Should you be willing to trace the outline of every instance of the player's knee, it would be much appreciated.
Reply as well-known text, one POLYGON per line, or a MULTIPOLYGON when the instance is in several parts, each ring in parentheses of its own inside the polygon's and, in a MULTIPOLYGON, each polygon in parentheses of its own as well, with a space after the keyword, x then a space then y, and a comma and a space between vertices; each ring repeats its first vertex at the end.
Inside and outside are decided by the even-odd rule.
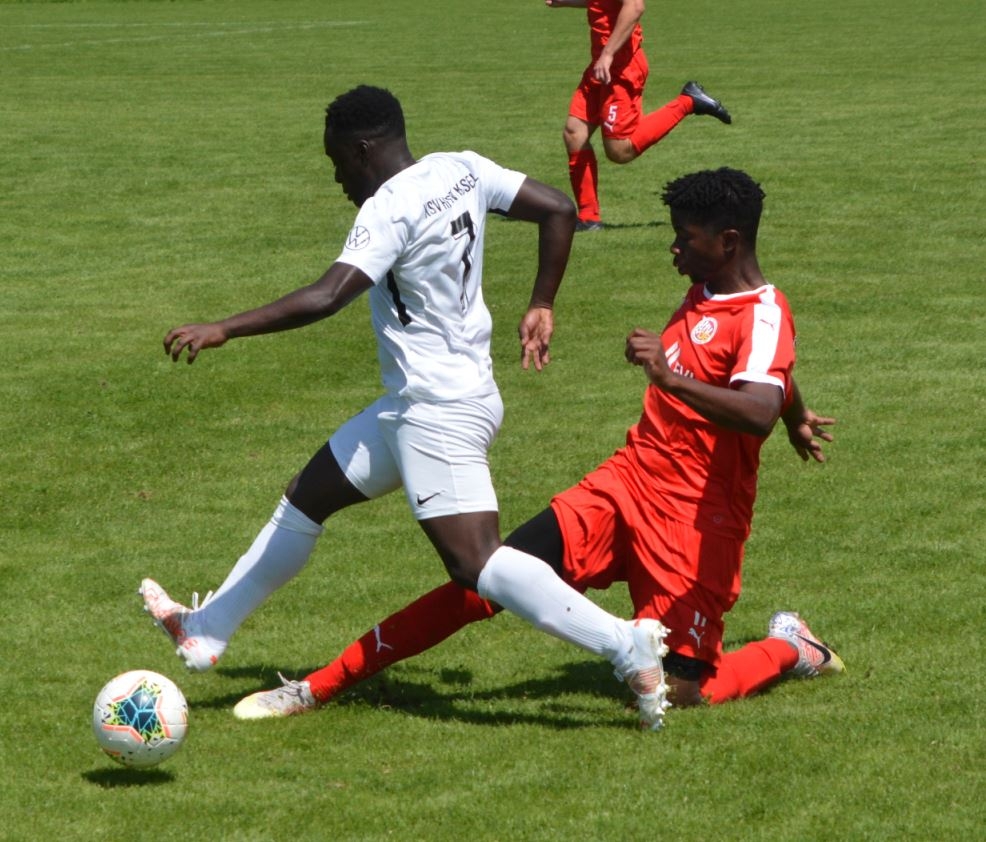
POLYGON ((571 154, 577 152, 588 146, 589 138, 589 133, 580 126, 576 127, 574 126, 566 125, 562 133, 562 138, 567 150, 571 154))
POLYGON ((570 155, 578 154, 586 145, 565 131, 563 134, 563 139, 567 153, 570 155))
POLYGON ((608 160, 617 164, 625 164, 631 162, 637 157, 637 153, 630 141, 625 139, 613 139, 607 141, 604 145, 604 149, 608 160))

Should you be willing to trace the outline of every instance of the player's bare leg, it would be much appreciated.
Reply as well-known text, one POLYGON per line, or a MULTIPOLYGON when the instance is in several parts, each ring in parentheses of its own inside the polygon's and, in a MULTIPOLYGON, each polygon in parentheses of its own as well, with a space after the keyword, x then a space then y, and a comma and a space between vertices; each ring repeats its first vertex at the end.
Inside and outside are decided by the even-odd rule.
POLYGON ((639 156, 640 153, 635 149, 631 141, 627 138, 619 138, 603 137, 603 146, 608 160, 617 164, 624 164, 629 163, 639 156))
POLYGON ((568 156, 569 176, 578 211, 577 231, 593 231, 602 229, 598 191, 598 163, 595 152, 591 144, 591 137, 597 127, 569 114, 563 132, 563 138, 568 156))

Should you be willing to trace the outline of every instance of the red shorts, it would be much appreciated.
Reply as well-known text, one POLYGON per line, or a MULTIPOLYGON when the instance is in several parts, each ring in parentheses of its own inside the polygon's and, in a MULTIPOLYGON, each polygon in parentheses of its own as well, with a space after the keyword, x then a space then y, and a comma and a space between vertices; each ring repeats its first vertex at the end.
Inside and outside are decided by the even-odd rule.
POLYGON ((627 581, 636 617, 657 618, 672 630, 666 641, 673 652, 717 665, 722 652, 723 618, 739 596, 744 540, 697 530, 694 526, 667 517, 658 502, 649 497, 639 481, 637 471, 623 450, 618 452, 574 487, 554 497, 551 503, 562 533, 565 548, 564 573, 566 581, 579 590, 608 588, 614 581, 627 581))
POLYGON ((643 50, 639 49, 628 64, 618 74, 614 73, 610 85, 604 85, 593 77, 593 64, 589 65, 572 97, 569 108, 569 114, 593 126, 601 126, 604 137, 617 138, 628 138, 636 128, 642 113, 642 96, 649 69, 647 60, 643 50))

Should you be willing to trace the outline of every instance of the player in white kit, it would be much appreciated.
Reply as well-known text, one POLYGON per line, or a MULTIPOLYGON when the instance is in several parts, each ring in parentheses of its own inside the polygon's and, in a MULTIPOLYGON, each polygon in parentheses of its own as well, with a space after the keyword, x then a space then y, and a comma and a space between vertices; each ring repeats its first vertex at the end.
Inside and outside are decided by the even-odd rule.
MULTIPOLYGON (((664 627, 655 620, 627 621, 611 616, 563 582, 544 561, 501 544, 497 504, 486 456, 502 421, 502 406, 490 359, 491 319, 482 296, 483 245, 487 214, 495 211, 539 226, 538 264, 531 301, 519 327, 523 368, 548 364, 555 295, 565 270, 575 223, 575 207, 563 193, 471 152, 430 154, 416 161, 408 149, 401 105, 387 90, 362 85, 338 97, 327 109, 324 142, 339 184, 359 211, 341 254, 320 279, 269 304, 213 323, 183 325, 166 334, 164 348, 176 362, 184 352, 190 364, 203 349, 221 346, 229 339, 300 327, 332 315, 365 291, 369 296, 385 395, 339 428, 288 486, 273 516, 215 593, 186 609, 149 578, 140 584, 145 607, 174 643, 190 670, 202 671, 217 663, 233 633, 253 610, 304 567, 330 514, 403 487, 413 514, 437 550, 453 580, 521 616, 539 628, 608 658, 638 696, 642 725, 659 728, 666 705, 662 663, 664 627)), ((298 692, 297 682, 287 682, 283 693, 298 692)))

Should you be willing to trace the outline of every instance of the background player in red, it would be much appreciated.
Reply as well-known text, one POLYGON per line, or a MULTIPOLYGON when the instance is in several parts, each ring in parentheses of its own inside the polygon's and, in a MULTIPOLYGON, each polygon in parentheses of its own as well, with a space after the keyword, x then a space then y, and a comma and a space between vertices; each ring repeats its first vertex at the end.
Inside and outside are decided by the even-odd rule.
POLYGON ((571 100, 563 135, 568 155, 570 180, 578 208, 577 232, 602 229, 598 191, 598 164, 590 139, 598 128, 602 127, 603 145, 607 158, 617 164, 629 163, 666 135, 689 114, 711 115, 727 124, 731 122, 730 113, 695 81, 687 82, 678 97, 649 114, 643 114, 642 99, 649 68, 643 48, 643 33, 639 22, 645 10, 644 0, 544 0, 548 7, 586 8, 590 33, 591 59, 571 100))
MULTIPOLYGON (((642 417, 628 432, 625 446, 506 539, 507 544, 542 559, 577 590, 606 588, 615 581, 627 581, 637 617, 657 619, 670 627, 664 664, 675 704, 716 703, 758 692, 789 672, 807 677, 842 671, 843 663, 794 612, 779 612, 770 619, 767 638, 730 653, 722 653, 723 617, 739 596, 744 543, 750 532, 761 444, 781 417, 801 458, 824 459, 817 437, 832 441, 824 426, 835 422, 805 408, 794 380, 794 324, 784 295, 762 277, 755 249, 764 192, 746 173, 725 168, 691 174, 666 185, 663 200, 671 208, 674 264, 693 284, 661 335, 637 327, 626 339, 626 360, 642 367, 648 378, 642 417)), ((236 705, 235 715, 247 719, 282 716, 307 710, 388 665, 432 646, 470 622, 492 616, 499 608, 464 589, 448 583, 383 621, 325 668, 275 690, 253 694, 236 705)))

